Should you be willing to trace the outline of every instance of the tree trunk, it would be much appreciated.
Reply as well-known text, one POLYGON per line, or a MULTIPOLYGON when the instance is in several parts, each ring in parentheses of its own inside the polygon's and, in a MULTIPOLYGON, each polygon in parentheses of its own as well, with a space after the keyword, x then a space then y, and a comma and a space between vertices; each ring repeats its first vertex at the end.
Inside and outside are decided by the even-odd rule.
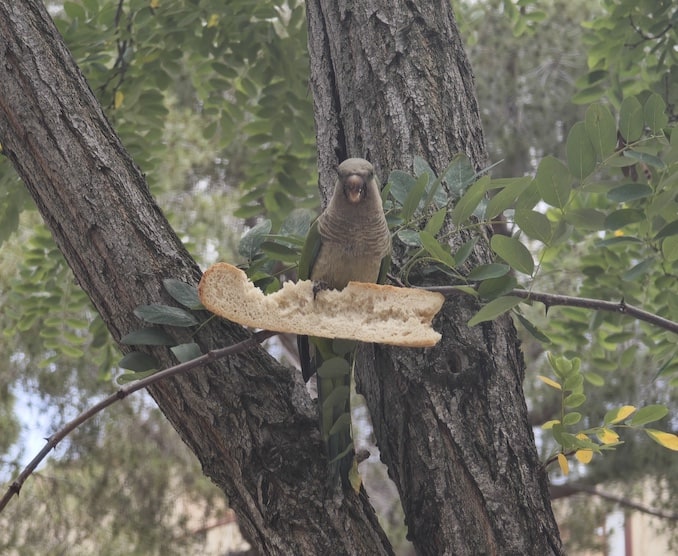
MULTIPOLYGON (((163 291, 162 279, 172 277, 196 284, 201 274, 154 202, 140 172, 119 141, 41 3, 34 0, 0 1, 0 143, 30 192, 81 287, 86 291, 116 340, 142 325, 131 312, 140 304, 173 302, 163 291)), ((279 365, 261 348, 156 385, 150 391, 157 404, 201 462, 204 472, 224 491, 232 508, 237 512, 241 529, 259 554, 390 554, 391 549, 366 497, 326 489, 327 463, 317 427, 316 411, 297 372, 279 365)), ((205 326, 193 338, 205 350, 240 341, 248 335, 241 327, 222 321, 205 326)), ((176 362, 166 348, 149 350, 165 367, 176 362)), ((188 341, 174 330, 167 330, 181 341, 188 341)))
MULTIPOLYGON (((524 366, 513 323, 507 316, 469 329, 465 324, 478 308, 472 297, 449 297, 435 324, 444 339, 430 350, 394 349, 378 346, 366 351, 357 370, 356 383, 367 400, 382 458, 401 495, 411 540, 420 554, 561 554, 562 548, 550 503, 545 473, 538 459, 522 388, 524 366)), ((362 156, 371 160, 382 180, 394 169, 412 170, 415 154, 425 158, 434 170, 441 173, 457 151, 466 153, 478 170, 486 165, 486 155, 470 70, 448 0, 379 0, 372 2, 321 0, 307 0, 312 87, 316 117, 321 188, 327 196, 334 166, 345 157, 362 156)), ((490 261, 486 241, 478 242, 473 264, 490 261)), ((456 246, 469 238, 457 233, 451 243, 456 246)), ((395 266, 403 251, 396 246, 395 266)))

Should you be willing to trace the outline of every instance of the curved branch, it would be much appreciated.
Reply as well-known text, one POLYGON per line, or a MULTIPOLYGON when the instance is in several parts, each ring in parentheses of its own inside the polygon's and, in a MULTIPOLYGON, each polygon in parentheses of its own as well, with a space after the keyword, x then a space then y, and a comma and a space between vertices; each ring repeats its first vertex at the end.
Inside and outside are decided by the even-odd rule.
POLYGON ((579 484, 559 485, 561 486, 551 485, 549 488, 552 500, 569 496, 580 493, 584 493, 594 495, 606 500, 617 503, 625 507, 650 515, 664 519, 674 521, 678 521, 678 514, 673 512, 668 512, 653 508, 640 503, 635 502, 624 497, 604 492, 590 486, 579 484))
POLYGON ((564 306, 577 307, 626 314, 664 329, 678 334, 678 322, 673 321, 631 305, 626 304, 623 299, 618 302, 607 301, 596 299, 544 293, 530 291, 518 289, 514 289, 508 294, 518 297, 537 302, 543 303, 547 309, 552 306, 564 306))
MULTIPOLYGON (((670 320, 650 312, 626 303, 623 299, 618 302, 606 301, 593 298, 587 298, 539 292, 520 289, 515 289, 505 294, 544 304, 547 310, 553 306, 564 306, 584 308, 594 310, 600 310, 628 315, 671 332, 678 334, 678 322, 670 320)), ((453 286, 434 286, 424 288, 444 295, 467 294, 453 286)))
POLYGON ((247 350, 277 334, 277 332, 263 330, 256 333, 250 338, 238 343, 224 348, 212 350, 205 354, 192 360, 167 368, 121 388, 114 393, 80 414, 55 433, 49 437, 47 443, 11 484, 0 501, 0 513, 5 508, 14 495, 18 496, 22 487, 26 480, 35 470, 40 463, 68 434, 106 408, 134 393, 165 378, 179 374, 230 355, 247 350))

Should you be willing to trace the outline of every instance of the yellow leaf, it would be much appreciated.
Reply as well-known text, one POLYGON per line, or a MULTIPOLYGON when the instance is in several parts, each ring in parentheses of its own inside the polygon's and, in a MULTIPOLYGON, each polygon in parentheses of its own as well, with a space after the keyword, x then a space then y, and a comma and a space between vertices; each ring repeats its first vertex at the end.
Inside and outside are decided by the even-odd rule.
POLYGON ((211 14, 207 24, 207 28, 217 27, 219 20, 219 15, 217 14, 211 14))
POLYGON ((622 230, 617 230, 614 232, 614 236, 616 237, 620 237, 624 236, 624 231, 622 230))
POLYGON ((612 424, 617 423, 622 421, 629 417, 633 413, 638 409, 634 406, 629 405, 625 405, 620 408, 617 412, 616 417, 609 423, 612 424))
POLYGON ((562 390, 562 389, 561 385, 557 382, 547 377, 538 374, 538 378, 543 382, 549 386, 550 386, 558 390, 562 390))
POLYGON ((612 444, 618 442, 619 436, 617 433, 610 429, 604 428, 601 432, 597 434, 598 437, 603 444, 612 444))
POLYGON ((542 425, 542 429, 544 430, 548 430, 552 429, 555 424, 560 424, 560 420, 554 419, 556 420, 550 420, 546 422, 542 425))
MULTIPOLYGON (((593 456, 593 449, 580 449, 575 452, 575 457, 580 463, 587 464, 590 462, 593 456)), ((584 433, 579 432, 576 436, 577 439, 584 440, 589 440, 589 437, 584 433)))
POLYGON ((121 106, 124 100, 124 95, 121 90, 117 90, 115 94, 114 103, 114 108, 117 109, 121 106))
POLYGON ((678 451, 678 436, 674 434, 656 430, 652 429, 645 429, 648 434, 654 440, 666 448, 674 451, 678 451))
POLYGON ((569 473, 569 464, 567 460, 567 459, 563 453, 559 453, 557 456, 558 462, 561 470, 564 475, 568 475, 569 473))
POLYGON ((150 0, 149 6, 151 7, 149 8, 155 9, 159 7, 160 5, 160 1, 158 0, 150 0))
POLYGON ((593 454, 593 450, 589 449, 583 449, 575 451, 575 457, 580 463, 587 464, 592 460, 593 454))

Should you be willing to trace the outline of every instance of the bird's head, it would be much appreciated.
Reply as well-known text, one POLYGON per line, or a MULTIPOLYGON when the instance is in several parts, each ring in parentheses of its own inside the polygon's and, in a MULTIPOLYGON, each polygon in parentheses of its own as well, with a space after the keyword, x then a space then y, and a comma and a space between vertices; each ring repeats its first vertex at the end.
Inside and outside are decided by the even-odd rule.
POLYGON ((369 185, 373 178, 373 174, 374 170, 372 164, 366 160, 359 158, 350 158, 341 163, 337 169, 339 181, 344 195, 348 202, 353 205, 357 205, 367 197, 369 185))

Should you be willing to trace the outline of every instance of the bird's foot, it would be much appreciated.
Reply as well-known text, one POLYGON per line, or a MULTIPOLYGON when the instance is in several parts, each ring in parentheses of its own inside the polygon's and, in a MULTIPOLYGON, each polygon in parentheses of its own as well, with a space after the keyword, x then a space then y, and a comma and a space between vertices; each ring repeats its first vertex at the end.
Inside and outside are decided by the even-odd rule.
POLYGON ((314 281, 313 284, 313 296, 314 300, 315 300, 318 293, 325 290, 331 289, 328 283, 324 282, 326 281, 318 280, 320 281, 314 281))

